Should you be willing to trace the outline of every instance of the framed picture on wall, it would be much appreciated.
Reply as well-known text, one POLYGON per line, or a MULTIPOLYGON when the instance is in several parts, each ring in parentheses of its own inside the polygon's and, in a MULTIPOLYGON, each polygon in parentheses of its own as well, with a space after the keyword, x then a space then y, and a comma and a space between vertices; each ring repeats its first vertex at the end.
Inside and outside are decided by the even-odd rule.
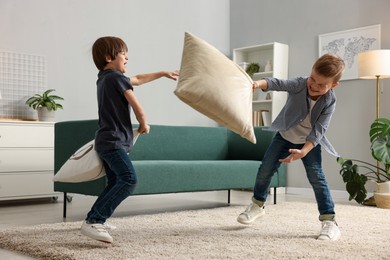
POLYGON ((358 28, 354 29, 319 35, 319 57, 326 53, 333 53, 338 55, 344 59, 346 67, 343 76, 341 80, 350 80, 358 78, 358 74, 357 57, 358 53, 369 50, 373 50, 380 49, 381 24, 358 28))

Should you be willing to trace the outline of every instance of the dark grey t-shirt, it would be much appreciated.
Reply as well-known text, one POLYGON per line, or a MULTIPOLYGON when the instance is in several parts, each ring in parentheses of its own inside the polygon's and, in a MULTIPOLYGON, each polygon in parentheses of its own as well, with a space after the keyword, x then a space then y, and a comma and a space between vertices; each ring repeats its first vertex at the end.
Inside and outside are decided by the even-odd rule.
POLYGON ((124 76, 122 72, 110 70, 104 70, 98 72, 97 89, 98 112, 99 118, 99 127, 95 135, 95 150, 100 151, 119 149, 124 148, 127 152, 131 150, 133 136, 131 118, 130 116, 131 108, 123 93, 129 89, 133 90, 133 88, 128 77, 124 76))

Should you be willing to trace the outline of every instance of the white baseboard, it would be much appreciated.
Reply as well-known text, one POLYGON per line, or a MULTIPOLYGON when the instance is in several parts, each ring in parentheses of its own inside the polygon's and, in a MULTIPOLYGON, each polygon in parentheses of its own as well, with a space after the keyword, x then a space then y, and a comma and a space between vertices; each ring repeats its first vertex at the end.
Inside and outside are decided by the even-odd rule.
MULTIPOLYGON (((277 187, 276 190, 276 194, 282 194, 301 195, 306 197, 310 197, 314 198, 314 193, 312 189, 310 188, 304 188, 286 187, 277 187)), ((331 193, 332 197, 337 198, 348 198, 349 194, 345 191, 339 190, 331 190, 331 193)), ((274 193, 274 189, 272 186, 270 189, 270 194, 273 195, 274 193)))
MULTIPOLYGON (((288 193, 286 191, 286 187, 277 187, 276 190, 276 194, 284 194, 288 193)), ((270 194, 273 195, 274 193, 274 189, 272 186, 270 189, 270 194)))
MULTIPOLYGON (((299 195, 301 195, 314 198, 314 193, 312 189, 310 188, 301 188, 287 187, 286 190, 286 194, 299 195)), ((349 195, 347 191, 341 190, 332 190, 330 191, 333 198, 349 198, 349 195)), ((368 196, 372 196, 371 192, 370 194, 369 192, 368 196)))

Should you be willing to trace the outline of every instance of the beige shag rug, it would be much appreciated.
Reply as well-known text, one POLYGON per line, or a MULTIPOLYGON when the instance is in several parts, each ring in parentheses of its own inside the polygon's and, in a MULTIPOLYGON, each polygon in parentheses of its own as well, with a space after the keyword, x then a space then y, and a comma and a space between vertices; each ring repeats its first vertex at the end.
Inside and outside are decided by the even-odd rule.
POLYGON ((316 204, 300 202, 283 202, 276 205, 267 205, 265 216, 251 225, 245 226, 236 222, 236 217, 246 206, 235 206, 201 210, 185 211, 110 219, 110 223, 116 225, 118 229, 110 232, 114 239, 114 244, 106 244, 87 238, 80 233, 81 222, 49 224, 0 230, 0 247, 12 250, 41 259, 84 259, 99 260, 108 259, 112 260, 121 259, 354 259, 390 259, 390 210, 354 205, 336 205, 337 216, 342 235, 339 241, 316 241, 320 228, 316 204))

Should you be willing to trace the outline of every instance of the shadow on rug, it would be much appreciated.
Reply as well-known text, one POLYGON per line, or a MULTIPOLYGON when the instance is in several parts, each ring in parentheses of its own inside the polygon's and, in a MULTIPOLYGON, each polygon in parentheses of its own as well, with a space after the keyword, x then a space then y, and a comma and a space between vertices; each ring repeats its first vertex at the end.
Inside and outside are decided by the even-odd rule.
POLYGON ((114 239, 114 244, 106 244, 90 239, 80 234, 81 222, 51 224, 9 229, 0 231, 0 247, 12 250, 41 259, 152 259, 339 259, 388 259, 390 252, 389 240, 390 228, 390 210, 354 205, 336 205, 337 219, 342 234, 340 240, 332 242, 315 240, 320 230, 316 203, 285 202, 275 205, 267 205, 265 216, 251 225, 245 226, 236 222, 237 215, 244 210, 246 206, 235 206, 201 210, 176 212, 109 219, 111 223, 119 228, 110 232, 114 239))

